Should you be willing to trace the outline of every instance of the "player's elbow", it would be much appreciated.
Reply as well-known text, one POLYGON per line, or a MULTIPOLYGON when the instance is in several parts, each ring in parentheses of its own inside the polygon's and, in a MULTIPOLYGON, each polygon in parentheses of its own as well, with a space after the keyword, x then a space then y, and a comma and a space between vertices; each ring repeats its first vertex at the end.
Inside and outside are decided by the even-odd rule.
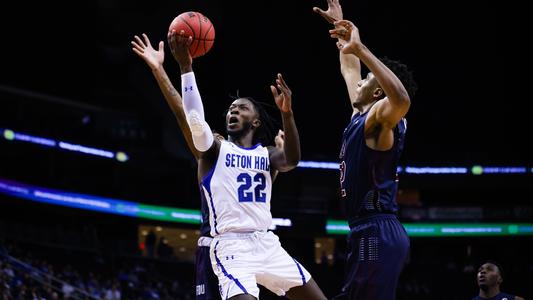
POLYGON ((297 167, 298 164, 300 159, 298 158, 292 158, 287 157, 284 163, 277 167, 280 172, 287 172, 292 170, 297 167))
POLYGON ((390 97, 388 97, 389 99, 390 107, 393 112, 394 110, 394 115, 401 114, 401 115, 405 115, 409 109, 411 104, 411 101, 409 95, 405 92, 400 92, 390 97))
POLYGON ((280 172, 286 172, 291 170, 297 167, 301 158, 301 153, 298 146, 297 148, 289 147, 288 151, 284 151, 274 147, 271 147, 272 152, 270 152, 270 157, 271 163, 274 169, 278 170, 280 172))
POLYGON ((401 108, 409 108, 411 101, 408 92, 404 89, 400 89, 393 97, 389 97, 390 99, 394 99, 395 100, 394 102, 396 105, 397 106, 401 108))
POLYGON ((287 172, 292 170, 297 166, 289 165, 285 165, 278 167, 278 169, 277 170, 282 173, 287 172))
POLYGON ((396 98, 393 102, 391 98, 388 102, 384 102, 380 105, 376 111, 375 117, 376 123, 380 124, 383 128, 394 128, 398 123, 407 113, 409 109, 410 105, 409 99, 400 101, 396 100, 396 98))
POLYGON ((407 92, 404 93, 402 93, 402 99, 401 97, 402 104, 403 102, 405 106, 407 107, 405 108, 409 108, 411 103, 411 100, 407 92))
POLYGON ((288 162, 287 165, 287 171, 289 171, 297 167, 297 166, 299 162, 299 160, 293 160, 295 161, 288 162))
POLYGON ((400 101, 400 109, 404 111, 405 113, 406 114, 410 107, 411 103, 410 97, 407 94, 404 98, 403 96, 402 99, 400 101))

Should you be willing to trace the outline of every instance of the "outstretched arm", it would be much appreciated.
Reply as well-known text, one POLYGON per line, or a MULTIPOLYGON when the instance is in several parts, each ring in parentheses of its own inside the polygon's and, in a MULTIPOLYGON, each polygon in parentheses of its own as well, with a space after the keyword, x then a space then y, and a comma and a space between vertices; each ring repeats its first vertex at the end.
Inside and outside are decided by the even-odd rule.
MULTIPOLYGON (((340 63, 340 69, 346 85, 350 100, 350 104, 355 111, 355 107, 353 105, 356 100, 358 96, 358 83, 361 79, 361 69, 360 60, 357 56, 350 54, 346 54, 341 52, 339 55, 340 63)), ((346 41, 339 40, 338 43, 342 43, 346 41)))
MULTIPOLYGON (((340 67, 341 73, 345 81, 349 95, 351 105, 354 110, 353 104, 356 100, 358 95, 357 84, 361 79, 361 70, 360 61, 358 57, 352 54, 347 54, 339 52, 340 67)), ((342 8, 338 0, 327 0, 328 8, 326 11, 314 6, 313 10, 324 18, 328 22, 333 25, 338 21, 343 20, 343 15, 342 8)), ((337 37, 339 43, 345 44, 350 37, 345 35, 347 31, 341 26, 336 26, 336 28, 341 29, 340 33, 337 37)))
POLYGON ((192 42, 192 37, 185 37, 183 29, 178 35, 174 30, 168 34, 170 48, 174 57, 179 64, 181 72, 182 85, 183 105, 187 121, 192 134, 193 143, 195 147, 199 152, 203 153, 211 149, 213 145, 220 145, 220 141, 214 138, 213 134, 209 126, 205 120, 203 105, 197 85, 192 67, 192 58, 189 52, 189 47, 192 42))
POLYGON ((271 162, 274 168, 281 172, 285 172, 291 170, 296 167, 299 162, 301 157, 299 135, 295 122, 292 109, 292 93, 283 78, 281 74, 278 74, 276 81, 276 86, 271 85, 270 87, 277 106, 280 110, 282 117, 284 136, 283 150, 276 147, 269 147, 271 162))
MULTIPOLYGON (((276 149, 283 151, 285 142, 285 138, 284 133, 282 130, 279 130, 278 133, 275 138, 275 145, 276 149)), ((272 181, 274 182, 279 172, 277 169, 272 171, 272 181)))
POLYGON ((190 129, 185 116, 182 99, 180 95, 172 84, 163 66, 164 58, 164 45, 163 40, 159 42, 158 50, 155 50, 152 46, 147 34, 142 34, 143 40, 136 35, 134 36, 135 40, 131 42, 133 51, 146 62, 151 69, 154 76, 168 104, 175 116, 182 133, 190 150, 197 160, 199 157, 199 152, 194 146, 190 129))
MULTIPOLYGON (((351 22, 346 20, 342 20, 334 23, 343 27, 347 31, 346 33, 350 38, 346 44, 337 43, 342 53, 356 55, 368 68, 375 76, 386 97, 376 104, 375 113, 376 122, 386 128, 394 128, 398 123, 406 114, 410 106, 410 99, 407 91, 397 76, 374 55, 366 46, 361 43, 357 27, 351 22)), ((330 31, 333 37, 340 35, 342 29, 337 28, 330 31)))

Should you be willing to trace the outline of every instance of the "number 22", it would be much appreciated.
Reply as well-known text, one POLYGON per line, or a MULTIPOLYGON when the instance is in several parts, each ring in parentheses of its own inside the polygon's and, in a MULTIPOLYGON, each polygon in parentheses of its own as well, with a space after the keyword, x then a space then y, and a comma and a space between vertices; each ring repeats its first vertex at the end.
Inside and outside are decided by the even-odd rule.
POLYGON ((246 173, 241 173, 237 178, 237 182, 242 182, 238 189, 238 194, 239 202, 254 202, 254 197, 256 202, 266 202, 266 194, 263 192, 266 186, 266 179, 263 173, 257 173, 253 178, 253 182, 258 182, 253 191, 249 191, 252 185, 252 178, 250 174, 246 173))

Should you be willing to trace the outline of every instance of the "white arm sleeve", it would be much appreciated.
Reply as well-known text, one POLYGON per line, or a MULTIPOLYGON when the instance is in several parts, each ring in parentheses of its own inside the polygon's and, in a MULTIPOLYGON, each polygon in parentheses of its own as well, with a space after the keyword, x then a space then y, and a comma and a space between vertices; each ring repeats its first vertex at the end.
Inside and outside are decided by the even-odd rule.
POLYGON ((202 101, 196 84, 195 77, 193 72, 189 72, 181 75, 183 102, 184 110, 192 135, 194 145, 197 150, 201 152, 207 151, 212 145, 214 141, 213 134, 204 117, 204 113, 202 101))

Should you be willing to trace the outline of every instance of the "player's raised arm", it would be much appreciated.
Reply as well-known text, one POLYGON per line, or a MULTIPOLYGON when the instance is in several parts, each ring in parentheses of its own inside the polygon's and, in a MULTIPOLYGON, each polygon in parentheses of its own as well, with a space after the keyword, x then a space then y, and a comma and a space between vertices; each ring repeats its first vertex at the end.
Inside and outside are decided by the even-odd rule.
POLYGON ((192 67, 192 58, 189 52, 189 47, 192 41, 192 37, 186 37, 182 31, 178 34, 173 30, 169 35, 169 44, 173 55, 180 67, 181 73, 182 85, 183 105, 187 121, 192 134, 192 138, 195 147, 201 154, 213 148, 213 144, 217 150, 220 144, 219 140, 214 138, 210 127, 205 120, 203 105, 192 67))
MULTIPOLYGON (((285 135, 283 131, 281 130, 280 129, 274 139, 275 143, 275 147, 278 149, 283 151, 285 142, 285 135)), ((274 182, 279 172, 278 170, 273 170, 272 175, 272 181, 274 182)))
MULTIPOLYGON (((345 81, 349 95, 350 103, 355 112, 354 102, 356 101, 358 94, 357 84, 361 79, 361 67, 359 58, 352 54, 347 54, 339 52, 340 67, 341 73, 345 81)), ((326 11, 314 6, 313 10, 325 19, 329 23, 333 25, 335 22, 343 19, 343 12, 339 0, 327 0, 328 7, 326 11)), ((349 38, 346 34, 347 31, 341 26, 335 26, 342 30, 334 37, 338 39, 338 43, 346 43, 349 38)))
POLYGON ((272 85, 270 87, 277 106, 280 110, 282 118, 284 137, 284 144, 282 150, 275 147, 269 148, 271 162, 275 168, 281 172, 286 172, 296 167, 300 160, 301 156, 299 136, 295 122, 292 109, 292 93, 281 74, 278 74, 276 80, 276 86, 272 85))
POLYGON ((342 20, 334 23, 338 26, 339 25, 344 28, 337 28, 329 31, 333 37, 340 35, 345 29, 347 37, 349 34, 349 39, 346 44, 338 43, 339 49, 345 54, 354 54, 366 65, 376 79, 380 87, 386 96, 383 100, 376 103, 375 114, 376 122, 387 128, 394 128, 398 123, 406 114, 410 106, 410 98, 406 89, 398 77, 369 50, 360 40, 358 29, 351 21, 342 20))
POLYGON ((181 96, 174 87, 163 66, 164 58, 164 42, 160 40, 157 51, 153 48, 147 35, 143 33, 142 35, 142 39, 136 35, 131 43, 133 47, 132 50, 147 63, 151 70, 168 104, 175 116, 182 133, 190 150, 197 160, 199 157, 199 153, 193 144, 191 132, 184 113, 183 106, 183 102, 181 96))

